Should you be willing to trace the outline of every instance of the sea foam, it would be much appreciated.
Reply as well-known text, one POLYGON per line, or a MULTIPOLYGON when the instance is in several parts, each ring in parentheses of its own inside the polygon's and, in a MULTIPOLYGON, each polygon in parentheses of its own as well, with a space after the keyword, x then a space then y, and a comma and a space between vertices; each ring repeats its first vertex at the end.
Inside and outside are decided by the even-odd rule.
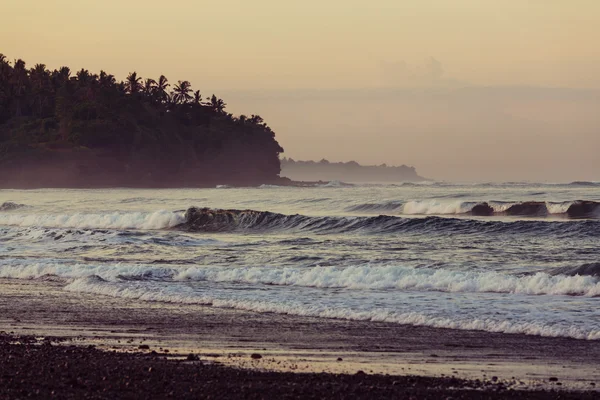
POLYGON ((40 227, 70 228, 91 229, 163 229, 173 227, 186 221, 182 212, 174 212, 162 210, 155 212, 128 212, 94 213, 54 214, 24 214, 4 213, 0 214, 0 225, 5 225, 27 227, 35 226, 40 227))
POLYGON ((365 321, 384 322, 441 328, 465 330, 477 330, 491 332, 533 335, 551 337, 569 337, 579 339, 596 340, 600 339, 600 330, 573 326, 546 324, 534 321, 530 322, 515 322, 504 320, 436 317, 415 312, 400 313, 387 309, 380 309, 360 311, 347 308, 333 308, 316 304, 311 305, 287 302, 262 301, 231 298, 220 298, 207 295, 199 295, 193 292, 177 293, 147 288, 142 286, 120 285, 114 285, 94 276, 86 278, 77 279, 65 287, 66 291, 89 293, 136 300, 205 305, 221 308, 228 308, 265 313, 274 313, 325 318, 365 321))
POLYGON ((444 269, 413 268, 398 266, 379 266, 317 267, 306 268, 236 267, 197 266, 177 268, 148 265, 122 264, 67 264, 60 262, 24 262, 19 260, 5 259, 0 262, 0 277, 11 278, 36 278, 47 275, 55 275, 66 278, 77 278, 95 275, 110 281, 116 281, 120 279, 165 279, 179 281, 200 281, 230 283, 245 283, 249 284, 325 288, 342 288, 354 290, 367 290, 434 291, 454 293, 500 293, 526 295, 561 295, 595 297, 600 296, 600 280, 594 276, 551 274, 541 272, 531 275, 514 275, 496 272, 455 271, 444 269))

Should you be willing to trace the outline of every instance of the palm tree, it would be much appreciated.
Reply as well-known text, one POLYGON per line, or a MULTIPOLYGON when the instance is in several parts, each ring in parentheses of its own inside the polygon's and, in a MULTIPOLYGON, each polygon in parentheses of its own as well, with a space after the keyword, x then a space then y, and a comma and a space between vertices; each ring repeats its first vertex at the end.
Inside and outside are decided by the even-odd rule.
POLYGON ((16 100, 15 104, 16 108, 15 113, 16 117, 21 116, 21 112, 22 100, 26 93, 28 84, 28 76, 26 68, 26 62, 20 59, 15 61, 12 73, 11 80, 11 84, 16 100))
POLYGON ((218 113, 222 113, 224 111, 226 104, 222 99, 219 99, 213 94, 210 100, 210 105, 214 111, 218 113))
POLYGON ((145 80, 143 91, 145 95, 149 98, 154 94, 154 91, 156 87, 157 83, 154 79, 149 78, 145 80))
POLYGON ((113 87, 116 83, 115 77, 111 74, 107 74, 105 71, 101 71, 99 77, 99 83, 101 87, 105 88, 109 88, 113 87))
POLYGON ((201 105, 202 99, 202 98, 201 94, 199 90, 198 90, 193 93, 193 103, 197 105, 201 105))
POLYGON ((0 53, 0 78, 6 78, 6 76, 5 75, 10 67, 10 64, 4 54, 0 53))
POLYGON ((158 82, 156 83, 155 92, 154 91, 156 98, 159 102, 168 102, 169 98, 169 93, 168 95, 167 89, 170 85, 168 82, 167 78, 163 75, 162 74, 159 78, 158 82))
POLYGON ((174 87, 173 93, 172 97, 175 104, 186 103, 193 98, 190 94, 191 90, 191 85, 189 81, 179 81, 174 87))
POLYGON ((4 55, 0 53, 0 124, 4 118, 9 118, 10 91, 9 81, 12 73, 12 69, 7 59, 4 55))
POLYGON ((127 76, 126 81, 125 83, 127 92, 131 94, 135 94, 139 92, 141 90, 142 86, 141 81, 141 77, 138 77, 136 72, 132 72, 127 76))
POLYGON ((36 64, 35 67, 30 70, 30 80, 31 80, 34 97, 34 102, 36 103, 37 107, 38 116, 42 117, 43 111, 43 107, 47 100, 48 90, 49 85, 50 81, 50 75, 44 64, 36 64))
POLYGON ((86 69, 82 69, 76 73, 77 83, 78 87, 78 91, 85 99, 90 100, 94 97, 94 92, 93 88, 97 80, 97 76, 93 75, 86 69))
POLYGON ((88 70, 84 69, 82 69, 76 73, 77 80, 80 86, 84 87, 88 86, 91 80, 91 75, 88 70))
POLYGON ((53 70, 52 77, 54 81, 55 89, 57 89, 65 85, 70 80, 71 76, 71 72, 69 67, 64 66, 54 71, 53 70))

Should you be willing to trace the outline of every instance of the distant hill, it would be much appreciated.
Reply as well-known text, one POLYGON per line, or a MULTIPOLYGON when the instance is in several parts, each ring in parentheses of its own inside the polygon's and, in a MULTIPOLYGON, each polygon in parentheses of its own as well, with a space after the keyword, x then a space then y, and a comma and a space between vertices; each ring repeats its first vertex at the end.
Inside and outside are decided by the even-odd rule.
POLYGON ((354 161, 333 163, 324 159, 318 162, 312 161, 296 161, 290 158, 283 158, 281 161, 281 176, 289 178, 296 181, 331 181, 335 180, 349 182, 393 182, 422 181, 426 179, 418 175, 414 167, 404 165, 400 166, 388 166, 384 164, 377 166, 363 166, 354 161))
POLYGON ((23 59, 11 63, 0 53, 0 188, 137 186, 142 187, 198 187, 225 184, 244 186, 281 183, 279 154, 284 151, 276 140, 275 135, 259 115, 235 116, 225 111, 225 102, 214 95, 205 98, 199 91, 193 91, 188 80, 171 85, 165 76, 143 79, 133 71, 124 81, 117 81, 114 76, 103 71, 97 74, 84 69, 74 73, 67 67, 49 71, 43 63, 28 69, 23 59))

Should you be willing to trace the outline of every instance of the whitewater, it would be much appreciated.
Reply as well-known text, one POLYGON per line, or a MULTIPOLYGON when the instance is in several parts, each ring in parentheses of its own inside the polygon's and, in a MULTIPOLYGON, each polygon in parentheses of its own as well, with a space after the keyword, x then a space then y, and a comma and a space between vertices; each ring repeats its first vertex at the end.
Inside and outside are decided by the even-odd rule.
POLYGON ((159 303, 195 304, 265 313, 281 313, 312 317, 376 321, 453 329, 600 340, 600 183, 594 182, 552 183, 455 184, 442 182, 394 184, 347 184, 335 182, 314 187, 282 187, 236 188, 221 186, 211 189, 0 190, 0 278, 62 281, 65 291, 159 303))

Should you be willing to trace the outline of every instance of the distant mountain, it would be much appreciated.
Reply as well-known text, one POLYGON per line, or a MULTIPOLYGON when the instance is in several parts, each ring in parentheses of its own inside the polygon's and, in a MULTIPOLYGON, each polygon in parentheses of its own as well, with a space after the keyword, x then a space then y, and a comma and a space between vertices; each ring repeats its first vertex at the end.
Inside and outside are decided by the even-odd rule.
POLYGON ((418 175, 414 167, 404 165, 400 166, 388 166, 384 164, 377 166, 363 166, 354 161, 333 163, 324 159, 318 162, 312 161, 296 161, 290 158, 283 158, 281 161, 281 176, 289 178, 295 181, 331 181, 335 180, 349 182, 393 182, 422 181, 426 179, 418 175))

